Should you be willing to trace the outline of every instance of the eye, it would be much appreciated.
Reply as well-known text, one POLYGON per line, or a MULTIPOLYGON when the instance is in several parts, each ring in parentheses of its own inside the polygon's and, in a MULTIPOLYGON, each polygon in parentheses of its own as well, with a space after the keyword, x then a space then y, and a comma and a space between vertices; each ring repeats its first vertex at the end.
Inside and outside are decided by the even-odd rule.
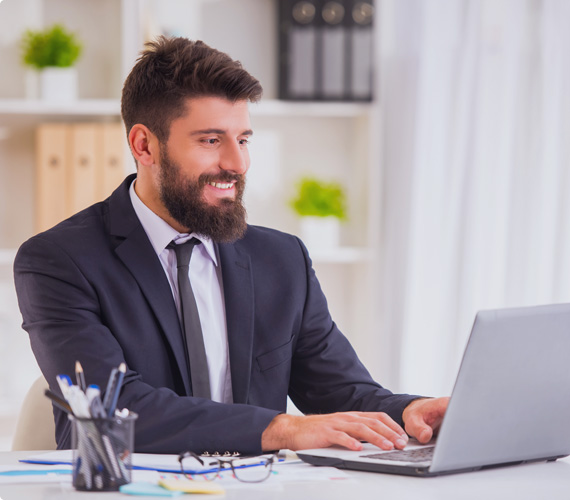
POLYGON ((214 145, 218 143, 219 141, 219 139, 215 138, 206 138, 208 139, 203 139, 203 141, 204 143, 210 145, 214 145))
POLYGON ((240 145, 245 146, 250 144, 250 140, 248 139, 240 139, 239 142, 240 145))

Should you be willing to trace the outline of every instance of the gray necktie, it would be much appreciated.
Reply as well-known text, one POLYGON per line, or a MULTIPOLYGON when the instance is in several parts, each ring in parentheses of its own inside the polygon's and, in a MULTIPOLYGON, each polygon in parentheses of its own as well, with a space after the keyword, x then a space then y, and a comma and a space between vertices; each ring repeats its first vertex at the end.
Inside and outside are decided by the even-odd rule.
POLYGON ((211 394, 208 367, 198 310, 189 279, 189 263, 194 246, 201 243, 197 238, 192 238, 186 242, 178 245, 171 241, 167 248, 175 250, 177 259, 177 274, 181 308, 182 326, 185 342, 185 348, 189 362, 193 396, 211 399, 211 394))

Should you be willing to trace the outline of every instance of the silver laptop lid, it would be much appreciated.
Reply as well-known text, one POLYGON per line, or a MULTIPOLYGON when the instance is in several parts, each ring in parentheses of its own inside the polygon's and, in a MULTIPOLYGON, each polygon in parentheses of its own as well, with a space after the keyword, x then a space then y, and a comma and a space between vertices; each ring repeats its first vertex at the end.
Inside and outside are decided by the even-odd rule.
POLYGON ((555 305, 485 311, 477 314, 448 409, 438 438, 430 472, 440 472, 496 464, 568 455, 570 451, 570 433, 566 432, 570 418, 570 304, 555 305))

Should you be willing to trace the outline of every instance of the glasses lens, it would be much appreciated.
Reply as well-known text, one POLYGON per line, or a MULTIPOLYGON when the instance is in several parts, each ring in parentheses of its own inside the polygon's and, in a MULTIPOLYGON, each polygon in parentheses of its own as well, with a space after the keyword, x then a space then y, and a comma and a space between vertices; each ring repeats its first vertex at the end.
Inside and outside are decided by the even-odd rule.
POLYGON ((211 481, 218 477, 219 469, 219 462, 216 460, 212 460, 204 459, 204 465, 200 464, 196 458, 192 456, 186 456, 181 462, 182 472, 188 479, 195 480, 202 480, 211 481))
POLYGON ((259 457, 256 459, 251 459, 237 460, 233 462, 235 476, 239 481, 246 482, 260 482, 265 480, 270 476, 272 469, 272 460, 270 459, 265 460, 260 463, 259 457))

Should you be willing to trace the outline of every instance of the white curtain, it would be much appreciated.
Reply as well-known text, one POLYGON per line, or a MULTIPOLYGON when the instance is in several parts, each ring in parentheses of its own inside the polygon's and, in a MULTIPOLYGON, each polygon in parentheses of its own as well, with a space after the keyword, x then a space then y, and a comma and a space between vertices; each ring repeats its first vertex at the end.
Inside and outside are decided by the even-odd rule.
POLYGON ((450 393, 476 310, 570 301, 570 1, 564 0, 378 0, 379 40, 379 85, 383 131, 382 135, 381 320, 383 383, 396 390, 435 395, 450 393))

